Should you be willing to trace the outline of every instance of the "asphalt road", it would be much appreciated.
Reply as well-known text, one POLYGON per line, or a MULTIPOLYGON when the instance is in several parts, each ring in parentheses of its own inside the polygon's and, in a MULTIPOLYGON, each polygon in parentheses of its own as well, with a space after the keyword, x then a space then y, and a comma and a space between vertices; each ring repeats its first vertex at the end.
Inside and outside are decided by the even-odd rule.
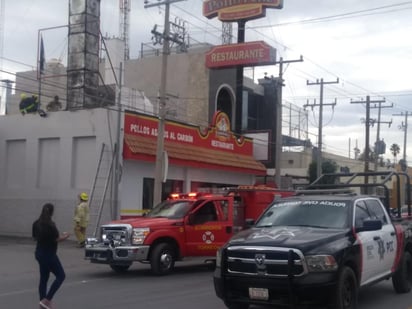
MULTIPOLYGON (((173 274, 163 277, 156 277, 151 274, 148 265, 138 264, 133 265, 127 273, 120 275, 113 272, 108 266, 91 264, 83 259, 83 250, 76 247, 73 241, 67 241, 60 244, 58 253, 64 266, 67 277, 61 288, 57 293, 54 300, 55 308, 60 309, 130 308, 158 309, 162 308, 173 309, 225 309, 223 303, 215 296, 212 279, 212 272, 202 265, 192 262, 178 263, 173 274)), ((38 265, 34 258, 34 242, 29 239, 0 237, 0 308, 24 309, 39 308, 37 292, 38 276, 38 265)), ((362 290, 360 295, 359 309, 412 309, 412 293, 408 294, 398 295, 394 292, 390 280, 362 290)), ((254 309, 263 309, 263 307, 254 307, 254 309)))

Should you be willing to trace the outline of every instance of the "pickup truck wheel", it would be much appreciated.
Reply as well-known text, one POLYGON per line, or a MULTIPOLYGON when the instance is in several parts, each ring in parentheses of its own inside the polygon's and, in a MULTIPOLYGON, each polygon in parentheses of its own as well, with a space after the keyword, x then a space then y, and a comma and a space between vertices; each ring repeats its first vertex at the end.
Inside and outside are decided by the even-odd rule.
POLYGON ((249 308, 249 304, 241 303, 234 302, 224 301, 225 304, 228 309, 247 309, 249 308))
POLYGON ((329 308, 338 309, 353 309, 357 308, 357 299, 358 293, 357 280, 355 275, 353 271, 350 267, 344 266, 340 272, 338 280, 333 297, 331 307, 329 308))
POLYGON ((412 258, 411 254, 407 251, 405 251, 404 254, 400 263, 401 263, 398 269, 392 278, 393 287, 397 293, 406 293, 410 292, 412 284, 412 258))
POLYGON ((152 272, 156 275, 167 275, 173 270, 175 262, 175 252, 172 246, 166 243, 159 243, 153 250, 150 258, 151 268, 152 272))
POLYGON ((119 273, 123 273, 127 271, 129 269, 130 265, 110 265, 110 268, 116 272, 119 273))

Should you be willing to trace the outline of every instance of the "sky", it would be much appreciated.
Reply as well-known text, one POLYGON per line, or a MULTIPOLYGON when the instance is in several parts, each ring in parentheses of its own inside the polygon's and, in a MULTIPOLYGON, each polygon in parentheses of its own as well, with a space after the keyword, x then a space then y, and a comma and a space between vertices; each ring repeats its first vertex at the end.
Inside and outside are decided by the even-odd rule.
MULTIPOLYGON (((365 132, 366 104, 353 102, 366 101, 366 95, 373 101, 382 101, 380 135, 386 144, 385 159, 395 160, 389 150, 392 143, 397 143, 401 150, 398 159, 403 157, 405 135, 407 139, 406 159, 412 162, 412 129, 405 130, 405 113, 412 114, 412 83, 409 75, 412 70, 412 1, 392 0, 313 0, 309 2, 300 0, 284 0, 283 9, 266 9, 266 17, 246 22, 245 41, 263 40, 277 50, 277 57, 286 60, 298 60, 302 55, 303 61, 285 65, 283 75, 285 86, 283 90, 283 105, 292 107, 293 112, 289 114, 289 109, 284 108, 283 133, 296 135, 296 128, 305 128, 304 124, 298 124, 299 116, 298 110, 307 105, 308 125, 308 137, 316 146, 318 142, 320 85, 307 85, 318 81, 333 82, 339 79, 339 83, 325 84, 323 92, 322 150, 340 155, 354 157, 353 149, 357 146, 363 153, 365 145, 365 132), (293 122, 289 127, 289 115, 293 122)), ((67 28, 54 28, 68 24, 68 0, 51 1, 47 0, 1 0, 5 7, 4 15, 3 48, 1 60, 4 79, 5 72, 13 73, 36 68, 38 39, 39 32, 43 36, 47 60, 54 57, 66 62, 67 44, 67 28)), ((171 21, 184 20, 191 44, 202 43, 221 44, 221 23, 217 18, 208 19, 202 15, 202 0, 186 0, 173 3, 170 10, 171 21)), ((165 9, 161 6, 144 9, 144 0, 131 0, 130 25, 130 58, 137 58, 142 44, 151 43, 151 31, 156 23, 162 29, 165 9)), ((110 37, 119 35, 118 0, 101 0, 101 33, 110 37)), ((279 66, 265 66, 245 70, 245 74, 256 80, 266 75, 277 77, 279 73, 279 66)), ((379 108, 377 104, 371 104, 370 117, 377 121, 379 108)), ((375 143, 377 132, 377 124, 370 128, 370 146, 375 143)), ((237 43, 237 24, 233 23, 233 43, 237 43)), ((412 128, 412 119, 408 119, 408 126, 412 128)), ((149 3, 155 3, 159 0, 150 0, 149 3)))

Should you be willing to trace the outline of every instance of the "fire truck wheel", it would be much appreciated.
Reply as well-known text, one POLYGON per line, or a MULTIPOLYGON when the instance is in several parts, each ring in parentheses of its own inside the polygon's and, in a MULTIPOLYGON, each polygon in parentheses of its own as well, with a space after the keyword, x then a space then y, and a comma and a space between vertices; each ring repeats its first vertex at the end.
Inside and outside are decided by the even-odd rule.
POLYGON ((130 265, 110 265, 110 268, 116 272, 119 273, 123 273, 127 271, 129 269, 130 265))
POLYGON ((175 252, 173 248, 170 244, 166 243, 158 243, 153 250, 150 258, 151 268, 152 272, 156 275, 167 275, 173 270, 175 262, 175 252))
POLYGON ((406 251, 405 251, 404 255, 400 263, 401 263, 398 269, 392 278, 393 287, 397 293, 407 293, 411 290, 412 282, 412 257, 410 253, 406 251))

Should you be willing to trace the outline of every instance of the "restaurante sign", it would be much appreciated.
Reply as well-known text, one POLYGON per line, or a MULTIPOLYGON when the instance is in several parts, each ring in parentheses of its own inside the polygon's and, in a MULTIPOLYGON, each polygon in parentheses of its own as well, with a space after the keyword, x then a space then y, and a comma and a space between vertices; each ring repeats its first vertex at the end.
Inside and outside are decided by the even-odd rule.
POLYGON ((275 49, 262 41, 258 41, 254 42, 245 43, 224 45, 216 46, 206 53, 206 67, 211 68, 219 68, 237 66, 248 66, 271 65, 276 63, 276 49, 275 49))

